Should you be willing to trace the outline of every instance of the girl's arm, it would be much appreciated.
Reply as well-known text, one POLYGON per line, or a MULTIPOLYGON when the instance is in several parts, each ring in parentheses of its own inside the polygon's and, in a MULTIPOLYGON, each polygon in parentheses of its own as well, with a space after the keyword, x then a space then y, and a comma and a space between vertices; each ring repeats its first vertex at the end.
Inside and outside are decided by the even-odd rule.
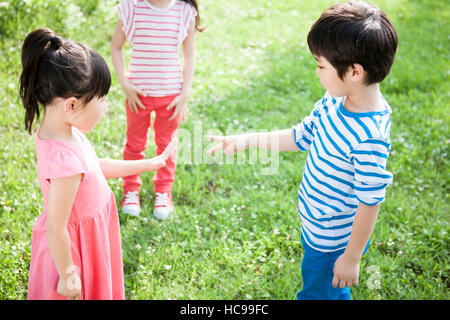
POLYGON ((126 37, 122 29, 123 25, 122 21, 119 19, 116 25, 112 38, 110 49, 111 56, 113 64, 118 80, 120 84, 124 90, 131 110, 138 113, 138 107, 145 109, 145 107, 140 100, 138 96, 145 96, 144 92, 133 85, 129 83, 129 82, 126 76, 125 68, 122 49, 124 44, 126 40, 126 37))
POLYGON ((114 32, 112 38, 110 49, 111 56, 114 68, 119 82, 122 87, 127 81, 124 62, 122 50, 124 44, 126 40, 125 34, 122 30, 123 24, 119 18, 116 24, 114 32))
POLYGON ((162 167, 166 165, 165 161, 159 156, 151 159, 135 160, 125 160, 103 159, 99 159, 100 166, 105 178, 109 179, 110 178, 125 177, 131 175, 139 174, 146 171, 155 171, 162 167))
POLYGON ((182 93, 188 97, 190 93, 192 86, 195 68, 195 58, 196 54, 195 49, 195 24, 191 23, 188 33, 183 43, 183 84, 182 93))
POLYGON ((375 226, 380 208, 380 204, 370 206, 360 203, 355 214, 351 235, 347 247, 344 252, 336 261, 334 268, 334 276, 332 284, 335 288, 339 285, 340 288, 348 287, 358 284, 359 272, 359 264, 365 248, 371 236, 375 226))
POLYGON ((174 138, 160 155, 150 159, 136 160, 123 160, 103 159, 99 159, 100 167, 106 179, 107 178, 112 178, 123 177, 136 174, 139 174, 145 171, 155 171, 162 167, 164 167, 168 158, 175 152, 177 144, 177 140, 178 139, 174 138))
POLYGON ((295 142, 292 128, 278 131, 257 133, 249 133, 240 135, 226 136, 207 136, 208 139, 220 142, 221 143, 211 148, 205 153, 210 154, 222 148, 226 154, 231 156, 238 151, 244 150, 248 148, 258 148, 269 149, 279 151, 297 151, 299 150, 295 142))
POLYGON ((49 248, 58 273, 60 278, 57 289, 58 293, 69 298, 80 298, 81 290, 81 282, 78 274, 74 273, 73 263, 71 251, 71 241, 67 229, 67 225, 78 188, 82 178, 81 174, 73 176, 55 179, 51 179, 47 204, 46 233, 49 248))
POLYGON ((189 97, 192 86, 194 74, 195 66, 195 23, 191 23, 186 37, 183 42, 183 85, 181 94, 175 98, 172 102, 167 108, 169 110, 175 107, 174 113, 169 120, 175 119, 179 114, 181 117, 181 121, 185 122, 187 115, 188 111, 187 106, 187 101, 189 97))

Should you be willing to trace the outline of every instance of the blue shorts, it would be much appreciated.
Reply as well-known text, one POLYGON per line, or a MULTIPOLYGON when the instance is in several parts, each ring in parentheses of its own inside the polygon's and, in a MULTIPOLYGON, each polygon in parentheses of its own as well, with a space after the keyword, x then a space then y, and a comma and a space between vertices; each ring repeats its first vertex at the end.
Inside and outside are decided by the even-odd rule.
MULTIPOLYGON (((346 287, 342 289, 338 287, 336 288, 332 287, 332 282, 334 275, 333 270, 335 262, 339 256, 344 253, 345 249, 332 252, 321 252, 310 247, 304 240, 302 234, 301 241, 305 252, 304 254, 301 266, 301 271, 303 282, 303 289, 297 293, 297 300, 351 300, 350 288, 346 287)), ((364 253, 367 251, 370 241, 369 241, 366 246, 364 253)))

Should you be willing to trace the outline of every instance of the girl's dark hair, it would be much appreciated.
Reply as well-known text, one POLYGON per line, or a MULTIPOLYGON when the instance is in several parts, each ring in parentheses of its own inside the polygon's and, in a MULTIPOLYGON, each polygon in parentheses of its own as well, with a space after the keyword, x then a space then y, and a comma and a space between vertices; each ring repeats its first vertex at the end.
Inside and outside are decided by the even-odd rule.
POLYGON ((197 15, 195 18, 195 29, 200 32, 201 32, 205 29, 202 27, 200 27, 200 15, 199 13, 197 0, 181 0, 189 4, 194 7, 197 13, 197 15))
POLYGON ((108 94, 111 83, 111 77, 109 69, 104 59, 96 51, 85 45, 61 38, 50 29, 38 29, 33 31, 25 38, 22 49, 22 73, 20 77, 20 96, 26 112, 25 117, 25 126, 28 132, 32 134, 32 125, 35 118, 39 119, 40 112, 39 105, 45 106, 51 103, 56 97, 65 98, 74 97, 80 99, 87 105, 94 97, 102 97, 108 94))
POLYGON ((355 63, 361 64, 367 74, 365 81, 366 85, 380 82, 389 74, 397 48, 398 40, 396 32, 391 22, 385 13, 371 4, 361 1, 351 1, 347 3, 335 5, 326 10, 312 26, 307 38, 308 45, 311 52, 316 55, 325 57, 336 69, 341 80, 349 67, 355 63))

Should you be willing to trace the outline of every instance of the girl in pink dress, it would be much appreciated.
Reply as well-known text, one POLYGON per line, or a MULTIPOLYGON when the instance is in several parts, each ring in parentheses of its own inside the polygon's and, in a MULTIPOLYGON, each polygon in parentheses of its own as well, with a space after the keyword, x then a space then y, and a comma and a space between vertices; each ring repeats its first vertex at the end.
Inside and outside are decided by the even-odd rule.
POLYGON ((99 54, 87 46, 63 39, 48 29, 37 29, 29 34, 23 43, 22 58, 23 70, 20 79, 20 95, 26 112, 25 119, 26 128, 31 135, 34 118, 39 118, 40 110, 39 105, 43 106, 44 116, 36 136, 37 173, 44 200, 44 211, 37 220, 33 229, 28 289, 28 299, 125 299, 119 220, 114 196, 105 179, 130 175, 161 168, 174 150, 177 140, 172 141, 166 150, 158 157, 134 161, 99 159, 83 132, 91 131, 100 119, 106 106, 104 101, 111 83, 108 66, 99 54))

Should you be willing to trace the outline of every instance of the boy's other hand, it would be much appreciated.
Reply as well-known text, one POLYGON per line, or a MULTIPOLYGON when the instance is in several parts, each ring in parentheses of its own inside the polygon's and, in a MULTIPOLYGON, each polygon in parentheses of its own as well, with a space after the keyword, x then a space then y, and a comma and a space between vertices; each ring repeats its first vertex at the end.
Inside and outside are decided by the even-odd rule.
POLYGON ((359 260, 351 259, 344 255, 343 253, 336 261, 333 269, 334 275, 332 282, 332 287, 337 288, 338 284, 341 289, 346 287, 350 287, 358 284, 359 272, 359 260))

